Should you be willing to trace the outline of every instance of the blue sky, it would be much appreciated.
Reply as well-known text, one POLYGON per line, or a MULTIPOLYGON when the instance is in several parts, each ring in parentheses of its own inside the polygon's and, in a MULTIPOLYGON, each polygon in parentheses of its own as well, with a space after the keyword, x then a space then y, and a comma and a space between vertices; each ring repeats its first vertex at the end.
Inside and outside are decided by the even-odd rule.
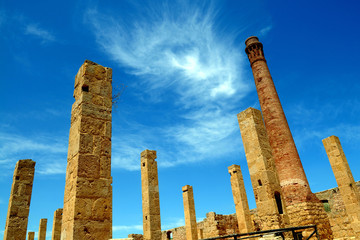
POLYGON ((244 40, 255 34, 264 45, 265 54, 312 190, 316 192, 335 187, 336 182, 320 139, 336 134, 340 139, 355 179, 360 180, 358 153, 360 137, 360 86, 359 57, 360 53, 359 2, 354 0, 345 2, 335 1, 251 1, 67 1, 60 1, 0 1, 0 151, 0 229, 4 230, 14 167, 17 160, 30 158, 37 162, 29 219, 28 230, 38 231, 40 218, 48 218, 48 238, 50 239, 54 211, 63 206, 63 199, 68 139, 74 81, 75 74, 86 59, 113 69, 113 85, 121 94, 113 113, 112 164, 113 186, 113 238, 125 237, 130 233, 142 233, 142 224, 140 166, 140 152, 146 149, 157 150, 162 229, 184 225, 181 186, 193 185, 197 218, 204 218, 207 212, 214 211, 220 214, 235 213, 227 167, 238 163, 242 169, 251 209, 256 207, 253 195, 236 114, 249 107, 260 108, 250 67, 244 51, 244 40))

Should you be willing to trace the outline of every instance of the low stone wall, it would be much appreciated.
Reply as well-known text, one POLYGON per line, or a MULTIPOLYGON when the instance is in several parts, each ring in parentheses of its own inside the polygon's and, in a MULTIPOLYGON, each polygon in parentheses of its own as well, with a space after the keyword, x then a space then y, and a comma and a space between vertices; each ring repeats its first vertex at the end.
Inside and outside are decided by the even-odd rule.
MULTIPOLYGON (((334 237, 334 239, 345 240, 351 239, 355 239, 354 235, 355 235, 353 230, 351 226, 351 220, 347 215, 345 210, 345 206, 338 188, 335 188, 316 193, 317 197, 323 202, 324 206, 329 218, 334 237)), ((355 183, 360 192, 360 180, 355 183)))
MULTIPOLYGON (((327 215, 328 215, 333 233, 334 239, 343 240, 347 240, 354 239, 354 233, 351 227, 351 223, 349 218, 346 214, 344 203, 341 196, 338 188, 334 188, 320 192, 314 194, 323 202, 327 215)), ((199 239, 211 238, 212 237, 234 234, 238 233, 238 227, 236 214, 225 215, 217 214, 214 212, 209 212, 204 220, 197 223, 199 239)), ((185 226, 162 231, 162 240, 172 239, 177 240, 186 240, 185 226)), ((262 220, 258 217, 256 209, 252 209, 250 212, 255 231, 262 230, 262 220)), ((360 181, 355 184, 360 189, 360 181)))

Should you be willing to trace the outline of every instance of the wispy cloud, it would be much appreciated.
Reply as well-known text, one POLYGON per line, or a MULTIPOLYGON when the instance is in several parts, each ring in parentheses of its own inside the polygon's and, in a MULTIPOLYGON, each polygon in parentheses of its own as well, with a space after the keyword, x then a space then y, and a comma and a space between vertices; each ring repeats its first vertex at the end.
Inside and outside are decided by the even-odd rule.
MULTIPOLYGON (((0 164, 3 168, 12 169, 14 168, 16 162, 20 159, 31 159, 37 162, 36 169, 41 174, 55 174, 64 173, 66 169, 67 140, 61 137, 35 136, 28 137, 2 132, 4 133, 0 133, 0 164)), ((6 171, 1 174, 8 174, 8 172, 6 171)))
POLYGON ((55 36, 49 31, 44 29, 44 28, 39 27, 37 24, 27 24, 25 30, 25 34, 30 35, 32 35, 42 40, 42 43, 52 42, 56 40, 55 36))
POLYGON ((141 225, 119 225, 117 226, 113 226, 112 229, 114 231, 133 231, 133 230, 137 231, 141 231, 143 230, 143 226, 141 225))
POLYGON ((124 141, 120 140, 123 151, 118 155, 113 153, 115 165, 131 170, 138 169, 139 149, 150 145, 154 142, 154 136, 160 136, 156 145, 157 149, 165 151, 169 160, 161 159, 159 166, 172 166, 186 162, 203 161, 209 157, 220 156, 233 151, 235 147, 234 132, 238 133, 236 121, 236 111, 233 107, 238 105, 250 90, 243 76, 242 68, 246 59, 243 54, 243 50, 235 47, 234 39, 239 36, 229 34, 215 23, 217 16, 217 6, 205 3, 201 5, 184 1, 173 1, 170 9, 167 5, 147 6, 141 5, 141 17, 130 21, 119 16, 103 15, 95 9, 89 9, 85 17, 87 23, 91 24, 93 32, 100 47, 115 61, 127 69, 129 74, 134 75, 136 80, 131 84, 133 89, 137 88, 153 97, 158 103, 170 105, 172 110, 168 114, 176 116, 179 121, 160 127, 152 126, 147 135, 137 135, 132 133, 128 136, 121 135, 124 141))
POLYGON ((315 140, 317 144, 322 145, 321 140, 332 135, 338 136, 342 142, 346 143, 352 146, 360 141, 360 126, 354 119, 358 118, 357 112, 358 105, 358 101, 351 101, 343 100, 336 103, 330 103, 320 104, 320 105, 312 103, 311 108, 303 104, 298 104, 291 107, 287 115, 289 120, 293 123, 293 134, 296 139, 296 143, 300 145, 300 147, 314 141, 315 140), (348 116, 345 119, 344 116, 348 116))
POLYGON ((183 226, 185 225, 185 221, 184 218, 175 218, 171 219, 161 226, 163 228, 161 229, 167 230, 165 229, 170 229, 183 226))
POLYGON ((47 175, 60 174, 65 174, 66 172, 66 166, 67 162, 62 159, 58 159, 57 161, 53 159, 52 158, 52 162, 44 164, 43 164, 38 172, 41 174, 47 175))
POLYGON ((260 36, 264 36, 267 35, 268 32, 272 29, 272 25, 268 25, 270 26, 267 26, 263 28, 259 31, 260 35, 260 36))
POLYGON ((92 25, 98 43, 113 59, 122 65, 130 68, 133 75, 143 76, 141 84, 146 83, 151 90, 163 91, 171 88, 180 96, 179 104, 186 104, 185 107, 196 105, 202 105, 220 98, 234 97, 236 93, 244 93, 248 88, 241 78, 241 68, 243 61, 241 51, 235 48, 233 40, 236 36, 226 35, 221 29, 217 30, 214 23, 215 13, 212 6, 205 7, 194 4, 189 5, 179 4, 174 4, 172 9, 161 9, 156 12, 149 8, 143 19, 138 19, 131 24, 127 24, 120 19, 103 16, 95 9, 88 10, 87 19, 92 25))

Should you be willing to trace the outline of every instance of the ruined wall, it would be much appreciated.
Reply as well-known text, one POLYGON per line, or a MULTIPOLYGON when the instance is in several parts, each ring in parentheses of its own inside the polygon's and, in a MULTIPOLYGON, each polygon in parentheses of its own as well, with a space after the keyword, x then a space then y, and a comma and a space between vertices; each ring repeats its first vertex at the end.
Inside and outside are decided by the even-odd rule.
POLYGON ((214 212, 210 212, 206 214, 206 218, 203 221, 203 227, 199 229, 203 229, 203 237, 206 238, 232 234, 238 233, 238 224, 236 214, 226 215, 217 214, 214 212))
POLYGON ((130 234, 129 233, 128 238, 135 240, 143 240, 143 235, 141 234, 130 234))
POLYGON ((360 239, 360 194, 359 190, 355 186, 355 182, 350 168, 344 152, 337 136, 331 136, 322 140, 329 159, 333 172, 335 176, 342 199, 344 203, 347 214, 351 220, 351 225, 357 239, 360 239))
MULTIPOLYGON (((345 206, 338 188, 335 188, 316 193, 315 194, 321 201, 329 219, 333 233, 334 240, 346 240, 355 239, 350 220, 348 216, 346 215, 345 206)), ((198 238, 202 239, 239 233, 236 214, 225 215, 217 214, 214 212, 210 212, 206 214, 206 218, 202 221, 197 223, 198 233, 198 238)), ((171 232, 172 239, 177 240, 186 240, 186 235, 185 226, 170 229, 162 232, 162 240, 167 240, 171 232)), ((257 209, 251 209, 250 211, 252 224, 253 222, 254 231, 264 230, 260 227, 263 226, 262 219, 258 216, 257 209)), ((360 180, 355 183, 360 192, 360 180)))
MULTIPOLYGON (((238 226, 236 214, 226 215, 217 214, 214 212, 210 212, 206 214, 206 218, 202 221, 197 223, 198 235, 198 239, 202 239, 220 236, 233 234, 238 233, 238 226)), ((170 229, 162 232, 162 240, 170 239, 169 237, 171 232, 172 239, 177 240, 186 240, 186 231, 185 226, 170 229)))
POLYGON ((178 240, 186 240, 186 230, 185 226, 180 226, 182 227, 179 227, 167 230, 162 232, 161 240, 167 240, 171 239, 178 240))
MULTIPOLYGON (((351 224, 351 220, 347 214, 345 209, 345 205, 343 201, 338 187, 335 188, 316 193, 316 196, 323 202, 324 206, 329 218, 332 230, 333 230, 334 239, 340 239, 344 240, 351 239, 355 239, 355 234, 352 228, 351 224)), ((360 180, 356 184, 357 189, 360 191, 360 180)))

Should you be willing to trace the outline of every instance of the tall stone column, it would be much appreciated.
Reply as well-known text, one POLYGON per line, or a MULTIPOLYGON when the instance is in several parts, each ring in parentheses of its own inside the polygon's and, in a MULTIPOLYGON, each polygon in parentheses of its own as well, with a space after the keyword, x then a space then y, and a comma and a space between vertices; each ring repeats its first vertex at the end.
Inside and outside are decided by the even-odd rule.
POLYGON ((263 45, 259 41, 257 37, 250 37, 245 41, 246 47, 245 51, 248 56, 251 65, 266 129, 275 162, 276 169, 282 190, 283 196, 287 209, 291 224, 295 226, 313 224, 317 224, 320 231, 320 237, 323 239, 332 239, 332 233, 327 215, 321 203, 315 195, 311 191, 289 127, 283 110, 273 81, 264 56, 263 45))
POLYGON ((156 151, 150 150, 144 150, 141 154, 141 170, 142 192, 142 198, 143 220, 143 230, 144 240, 161 240, 161 228, 160 209, 159 194, 158 177, 156 157, 156 151))
POLYGON ((286 214, 286 207, 283 203, 282 192, 279 182, 273 157, 271 148, 263 121, 261 111, 253 108, 249 108, 237 115, 243 143, 249 170, 257 208, 257 214, 261 221, 261 230, 266 230, 286 227, 289 223, 289 220, 286 214))
POLYGON ((26 239, 30 240, 34 240, 35 236, 35 232, 28 232, 28 238, 26 239))
POLYGON ((184 212, 185 220, 186 236, 186 240, 198 240, 197 224, 196 220, 195 207, 194 201, 193 190, 192 186, 188 185, 186 185, 182 187, 183 196, 184 212))
POLYGON ((46 240, 46 236, 47 224, 47 219, 40 219, 39 229, 38 236, 38 240, 46 240))
POLYGON ((326 151, 334 174, 345 206, 346 212, 349 217, 352 221, 351 225, 356 235, 356 239, 360 239, 360 194, 358 189, 356 186, 352 173, 345 155, 340 142, 339 138, 335 136, 331 136, 322 140, 322 141, 326 151))
POLYGON ((11 191, 9 201, 8 210, 4 234, 4 240, 25 240, 26 236, 31 197, 32 193, 33 180, 34 176, 35 168, 35 162, 30 159, 26 159, 24 160, 20 160, 16 163, 11 191))
POLYGON ((63 209, 57 209, 54 213, 53 225, 52 232, 52 240, 60 240, 61 238, 61 229, 62 219, 63 209))
POLYGON ((68 158, 64 199, 61 236, 61 240, 81 240, 86 239, 107 240, 112 238, 112 197, 111 154, 112 88, 112 70, 90 61, 86 60, 79 70, 75 78, 75 88, 74 92, 75 102, 72 107, 71 124, 69 139, 68 158))
POLYGON ((250 209, 249 211, 248 201, 245 189, 242 173, 239 165, 232 165, 228 167, 228 170, 231 176, 230 178, 233 195, 235 206, 236 214, 238 222, 239 233, 244 233, 251 232, 254 230, 250 215, 250 209))

